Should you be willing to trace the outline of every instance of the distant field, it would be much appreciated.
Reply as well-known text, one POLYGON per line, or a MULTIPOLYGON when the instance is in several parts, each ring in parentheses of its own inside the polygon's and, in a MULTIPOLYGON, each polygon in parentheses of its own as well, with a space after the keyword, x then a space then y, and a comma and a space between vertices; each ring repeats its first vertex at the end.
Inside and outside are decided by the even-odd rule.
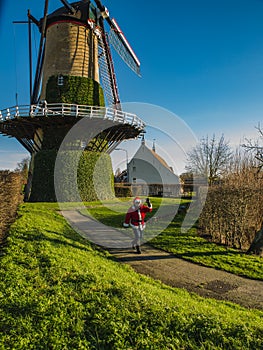
POLYGON ((243 349, 257 350, 263 348, 263 312, 243 308, 236 305, 198 297, 183 290, 171 288, 144 276, 136 274, 130 267, 114 262, 108 254, 94 250, 91 245, 71 229, 59 212, 56 204, 21 204, 18 218, 11 228, 7 245, 1 258, 0 273, 0 349, 159 349, 243 349))

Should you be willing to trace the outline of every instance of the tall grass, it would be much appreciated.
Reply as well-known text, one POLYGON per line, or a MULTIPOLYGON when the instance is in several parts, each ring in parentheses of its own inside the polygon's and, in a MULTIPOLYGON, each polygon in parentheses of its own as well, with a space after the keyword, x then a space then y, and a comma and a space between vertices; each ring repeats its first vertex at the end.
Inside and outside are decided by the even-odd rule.
POLYGON ((1 259, 0 274, 0 349, 163 349, 259 349, 263 347, 263 312, 242 308, 236 305, 199 297, 182 290, 171 288, 144 276, 139 275, 126 265, 121 265, 113 261, 109 255, 92 249, 91 245, 72 230, 58 212, 56 204, 38 204, 23 204, 19 211, 19 217, 12 226, 9 235, 8 244, 1 259))

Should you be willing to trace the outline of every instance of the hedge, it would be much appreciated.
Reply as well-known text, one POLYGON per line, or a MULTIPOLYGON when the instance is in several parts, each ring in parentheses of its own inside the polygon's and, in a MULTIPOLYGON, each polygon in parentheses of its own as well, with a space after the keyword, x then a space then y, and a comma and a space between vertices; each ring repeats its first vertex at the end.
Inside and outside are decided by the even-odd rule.
POLYGON ((46 89, 46 99, 48 103, 68 103, 84 105, 95 106, 100 106, 104 107, 105 103, 103 90, 99 83, 94 80, 90 78, 81 77, 75 76, 63 76, 63 85, 58 85, 58 75, 49 77, 46 89))
POLYGON ((115 196, 119 198, 124 197, 132 197, 133 193, 132 192, 131 186, 124 186, 119 184, 115 184, 114 188, 115 192, 115 196))
POLYGON ((23 174, 20 172, 11 172, 7 170, 3 171, 0 171, 0 247, 4 243, 9 226, 15 221, 16 214, 18 206, 23 200, 22 189, 24 182, 23 174))
MULTIPOLYGON (((60 155, 60 172, 63 180, 58 185, 58 190, 65 195, 66 201, 78 201, 79 197, 84 201, 91 201, 101 199, 110 199, 114 197, 114 186, 113 182, 114 178, 112 168, 111 160, 109 155, 102 153, 86 151, 79 153, 81 151, 68 151, 60 155), (79 195, 76 191, 76 186, 72 178, 73 170, 77 168, 77 188, 79 195)), ((32 189, 30 197, 31 202, 57 202, 54 185, 54 169, 57 155, 57 151, 53 150, 44 150, 36 154, 34 161, 34 167, 32 183, 32 189)))

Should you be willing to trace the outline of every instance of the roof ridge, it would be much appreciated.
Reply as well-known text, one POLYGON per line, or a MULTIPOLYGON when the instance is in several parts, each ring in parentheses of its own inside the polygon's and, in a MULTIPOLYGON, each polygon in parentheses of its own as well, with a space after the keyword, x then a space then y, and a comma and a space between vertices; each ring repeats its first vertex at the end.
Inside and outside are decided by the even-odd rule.
POLYGON ((172 169, 171 168, 167 163, 161 156, 151 149, 144 144, 144 145, 151 153, 160 163, 170 171, 173 173, 172 169))

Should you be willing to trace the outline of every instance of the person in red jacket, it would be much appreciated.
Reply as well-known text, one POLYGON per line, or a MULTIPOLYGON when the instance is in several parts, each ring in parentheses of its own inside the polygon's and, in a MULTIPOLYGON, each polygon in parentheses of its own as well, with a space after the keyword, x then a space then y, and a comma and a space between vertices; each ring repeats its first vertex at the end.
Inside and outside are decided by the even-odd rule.
POLYGON ((125 218, 125 222, 123 224, 124 227, 127 228, 131 226, 133 230, 135 238, 132 242, 132 247, 136 250, 138 254, 141 254, 140 245, 140 240, 142 237, 142 231, 144 230, 145 226, 145 219, 146 213, 151 212, 152 210, 152 205, 148 197, 146 200, 146 204, 148 205, 142 205, 141 199, 139 197, 135 197, 133 201, 133 206, 131 206, 128 210, 125 218))

